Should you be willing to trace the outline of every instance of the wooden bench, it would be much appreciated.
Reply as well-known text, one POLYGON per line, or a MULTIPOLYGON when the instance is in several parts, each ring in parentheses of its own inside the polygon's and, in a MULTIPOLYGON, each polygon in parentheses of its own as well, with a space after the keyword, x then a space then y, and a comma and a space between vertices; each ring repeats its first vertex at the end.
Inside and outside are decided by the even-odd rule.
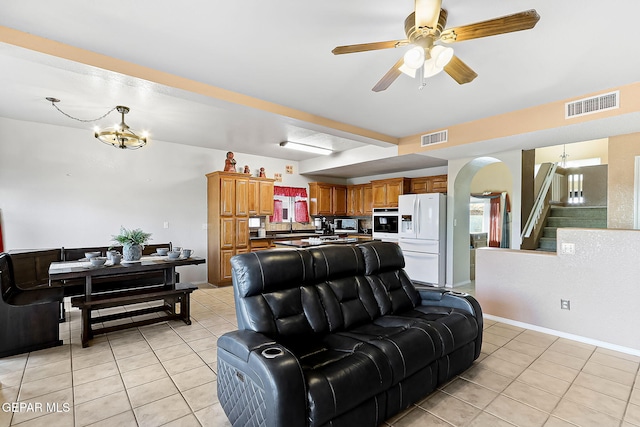
POLYGON ((142 288, 111 292, 86 296, 78 296, 71 299, 72 306, 80 308, 82 312, 82 346, 86 347, 95 334, 102 334, 133 327, 137 327, 159 322, 176 319, 183 320, 187 325, 191 325, 190 314, 190 294, 198 287, 190 283, 176 283, 175 288, 160 287, 142 288), (154 301, 162 300, 164 304, 135 310, 92 317, 92 311, 102 309, 154 301), (164 316, 142 319, 128 323, 92 328, 92 324, 139 316, 158 312, 164 312, 164 316), (176 303, 180 303, 180 311, 176 312, 176 303))

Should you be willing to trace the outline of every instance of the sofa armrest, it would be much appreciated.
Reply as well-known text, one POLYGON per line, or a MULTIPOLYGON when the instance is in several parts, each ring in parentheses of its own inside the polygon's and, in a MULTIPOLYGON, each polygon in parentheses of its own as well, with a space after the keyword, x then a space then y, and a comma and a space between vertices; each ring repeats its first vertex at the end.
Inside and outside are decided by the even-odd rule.
POLYGON ((306 389, 303 373, 298 360, 287 348, 262 334, 256 332, 243 330, 226 333, 218 339, 218 385, 218 398, 222 407, 233 425, 258 425, 271 426, 294 425, 307 425, 307 409, 306 389))
POLYGON ((475 319, 478 326, 478 336, 476 339, 476 351, 475 358, 479 356, 482 344, 483 328, 483 317, 481 308, 478 302, 474 297, 467 293, 459 292, 444 288, 437 288, 426 286, 416 286, 416 289, 420 295, 421 299, 421 305, 426 306, 434 306, 454 308, 460 310, 470 313, 475 319))

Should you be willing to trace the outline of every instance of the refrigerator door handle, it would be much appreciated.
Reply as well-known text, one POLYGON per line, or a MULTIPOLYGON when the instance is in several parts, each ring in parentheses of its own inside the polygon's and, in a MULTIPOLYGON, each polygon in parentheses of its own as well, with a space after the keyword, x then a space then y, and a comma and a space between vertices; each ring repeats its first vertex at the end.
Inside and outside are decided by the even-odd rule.
POLYGON ((420 215, 419 217, 420 211, 420 200, 417 196, 416 198, 417 204, 417 209, 414 209, 415 216, 416 220, 416 236, 420 236, 420 230, 421 226, 420 221, 420 215))
POLYGON ((418 219, 416 215, 416 197, 413 197, 412 208, 412 218, 413 238, 417 237, 418 219))

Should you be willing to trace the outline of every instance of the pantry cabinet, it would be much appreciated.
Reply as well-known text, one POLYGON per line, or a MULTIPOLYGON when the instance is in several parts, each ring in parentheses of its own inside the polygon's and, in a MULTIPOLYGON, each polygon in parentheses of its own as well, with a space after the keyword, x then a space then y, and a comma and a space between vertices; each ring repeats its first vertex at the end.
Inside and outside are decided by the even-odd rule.
POLYGON ((273 213, 273 186, 274 180, 265 178, 257 178, 242 174, 230 172, 213 172, 207 175, 207 190, 208 218, 207 222, 208 252, 207 266, 209 283, 221 286, 231 285, 231 271, 230 258, 237 254, 248 252, 250 249, 248 221, 250 216, 258 216, 269 215, 273 213))

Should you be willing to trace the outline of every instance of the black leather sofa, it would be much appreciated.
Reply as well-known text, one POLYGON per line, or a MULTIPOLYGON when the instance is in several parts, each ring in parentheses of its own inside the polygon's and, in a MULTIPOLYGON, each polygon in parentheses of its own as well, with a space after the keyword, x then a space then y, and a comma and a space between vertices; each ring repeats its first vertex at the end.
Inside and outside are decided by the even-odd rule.
POLYGON ((377 426, 431 392, 439 385, 468 368, 480 354, 482 338, 482 310, 473 297, 440 288, 416 288, 405 274, 403 253, 395 243, 372 242, 359 245, 327 245, 304 250, 280 249, 237 255, 231 259, 235 302, 239 329, 225 334, 218 339, 218 399, 233 426, 377 426))

